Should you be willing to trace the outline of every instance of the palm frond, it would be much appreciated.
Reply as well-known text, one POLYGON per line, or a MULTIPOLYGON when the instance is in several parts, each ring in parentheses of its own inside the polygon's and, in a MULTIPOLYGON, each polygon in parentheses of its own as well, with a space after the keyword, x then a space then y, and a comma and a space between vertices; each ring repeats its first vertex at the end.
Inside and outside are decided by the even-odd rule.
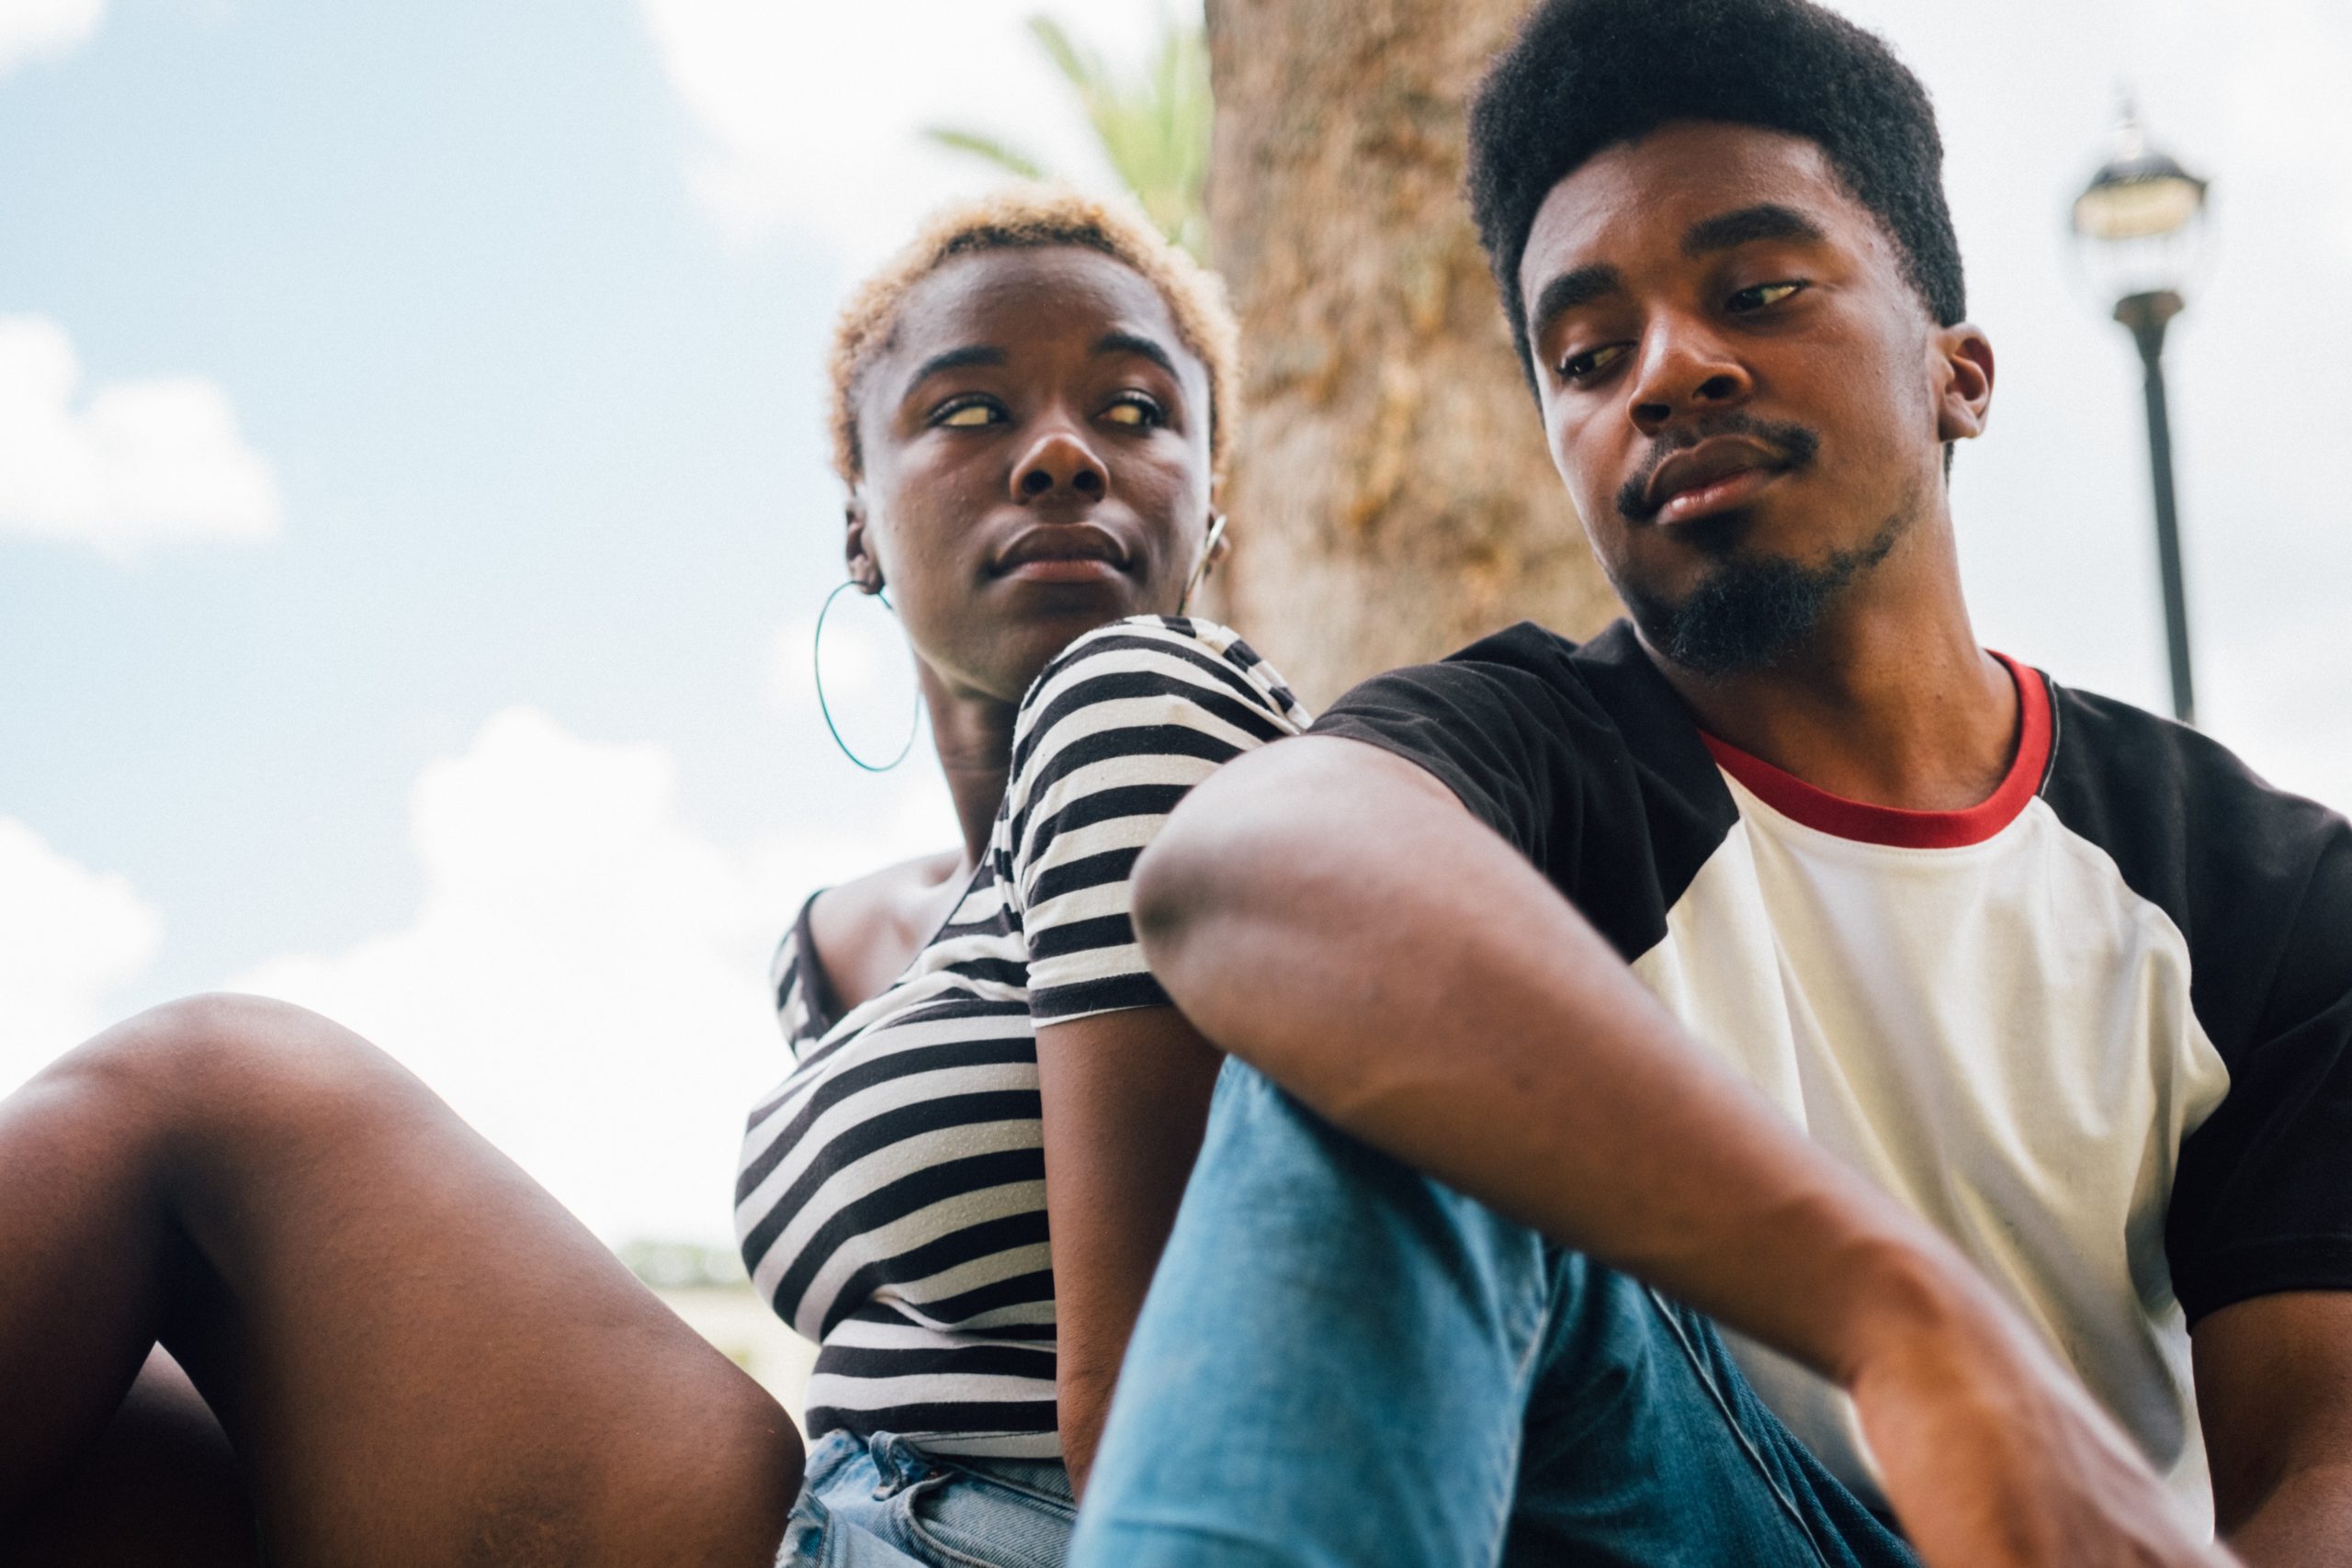
POLYGON ((1041 13, 1029 17, 1027 27, 1044 52, 1083 99, 1093 96, 1108 82, 1108 71, 1098 52, 1081 48, 1051 16, 1041 13))
POLYGON ((1046 167, 1034 156, 998 138, 982 132, 952 127, 934 126, 923 128, 922 135, 933 143, 978 157, 1020 178, 1035 180, 1047 178, 1046 167))
MULTIPOLYGON (((1203 28, 1163 9, 1162 37, 1144 71, 1131 77, 1114 70, 1098 51, 1076 39, 1050 15, 1035 15, 1027 26, 1041 51, 1070 86, 1113 171, 1165 235, 1204 260, 1207 250, 1204 197, 1214 100, 1203 28)), ((979 157, 1023 178, 1045 178, 1046 169, 1036 159, 988 133, 934 126, 924 132, 932 141, 979 157)))

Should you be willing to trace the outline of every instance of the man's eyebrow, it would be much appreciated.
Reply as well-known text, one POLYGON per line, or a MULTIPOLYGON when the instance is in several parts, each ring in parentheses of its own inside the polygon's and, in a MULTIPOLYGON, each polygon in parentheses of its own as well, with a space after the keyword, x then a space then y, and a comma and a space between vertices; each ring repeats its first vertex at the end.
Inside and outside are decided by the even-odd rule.
POLYGON ((1112 331, 1097 340, 1091 348, 1094 355, 1127 354, 1136 355, 1154 363, 1181 383, 1182 376, 1172 356, 1159 343, 1147 336, 1121 331, 1112 331))
POLYGON ((977 344, 945 351, 924 361, 908 379, 902 397, 910 395, 929 377, 951 369, 979 366, 992 367, 1005 364, 1008 356, 1002 348, 991 345, 977 344))
POLYGON ((1549 280, 1539 293, 1531 314, 1532 336, 1541 336, 1545 327, 1559 315, 1623 288, 1623 277, 1615 267, 1599 262, 1574 268, 1549 280))
POLYGON ((1776 203, 1763 203, 1715 215, 1694 223, 1682 237, 1681 249, 1685 256, 1698 257, 1757 241, 1822 243, 1826 237, 1817 224, 1794 209, 1776 203))

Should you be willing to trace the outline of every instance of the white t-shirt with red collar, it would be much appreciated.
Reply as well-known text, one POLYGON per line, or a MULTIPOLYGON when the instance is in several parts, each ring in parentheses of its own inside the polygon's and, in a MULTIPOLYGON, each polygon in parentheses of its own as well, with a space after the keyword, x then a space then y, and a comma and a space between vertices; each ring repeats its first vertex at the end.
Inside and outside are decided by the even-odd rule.
MULTIPOLYGON (((1440 663, 1378 677, 1342 698, 1315 728, 1386 748, 1430 771, 1552 879, 1687 1027, 1814 1138, 1950 1235, 2044 1336, 2132 1435, 2190 1513, 2211 1520, 2210 1482, 2196 1410, 2188 1330, 2203 1313, 2271 1291, 2352 1288, 2352 828, 2325 809, 2270 789, 2203 736, 2115 703, 2066 691, 2012 661, 2022 713, 2015 761, 1993 796, 1966 812, 1897 811, 1833 796, 1700 731, 1623 624, 1580 648, 1531 625, 1514 627, 1440 663)), ((1761 1397, 1831 1470, 1868 1499, 1878 1490, 1850 1404, 1832 1384, 1756 1344, 1726 1337, 1761 1397)))

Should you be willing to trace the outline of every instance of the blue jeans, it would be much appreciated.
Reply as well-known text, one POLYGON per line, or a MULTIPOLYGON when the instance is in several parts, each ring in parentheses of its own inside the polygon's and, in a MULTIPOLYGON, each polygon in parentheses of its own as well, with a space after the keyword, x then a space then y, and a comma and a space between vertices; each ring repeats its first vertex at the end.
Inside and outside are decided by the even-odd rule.
POLYGON ((895 1435, 876 1434, 866 1439, 836 1429, 813 1445, 807 1461, 803 1483, 776 1560, 778 1568, 1057 1568, 1064 1560, 1075 1512, 1066 1470, 1058 1461, 1018 1461, 932 1455, 895 1435))
POLYGON ((1086 1568, 1194 1565, 1717 1564, 1751 1568, 1917 1568, 1913 1553, 1762 1407, 1707 1321, 1338 1133, 1253 1071, 1229 1061, 1218 1082, 1206 1143, 1129 1350, 1069 1562, 1086 1568))

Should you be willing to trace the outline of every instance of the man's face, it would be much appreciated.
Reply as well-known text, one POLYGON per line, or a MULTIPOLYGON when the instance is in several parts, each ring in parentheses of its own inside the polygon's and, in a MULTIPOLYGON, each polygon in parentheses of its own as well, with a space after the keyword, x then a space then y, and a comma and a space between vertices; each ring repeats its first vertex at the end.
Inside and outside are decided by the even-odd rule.
POLYGON ((1973 329, 1937 327, 1879 222, 1843 189, 1821 149, 1801 137, 1720 122, 1679 121, 1594 156, 1553 188, 1532 224, 1519 272, 1550 449, 1610 577, 1654 649, 1704 675, 1770 665, 1900 552, 1914 522, 1940 502, 1942 443, 1976 433, 1990 384, 1991 353, 1973 329))

